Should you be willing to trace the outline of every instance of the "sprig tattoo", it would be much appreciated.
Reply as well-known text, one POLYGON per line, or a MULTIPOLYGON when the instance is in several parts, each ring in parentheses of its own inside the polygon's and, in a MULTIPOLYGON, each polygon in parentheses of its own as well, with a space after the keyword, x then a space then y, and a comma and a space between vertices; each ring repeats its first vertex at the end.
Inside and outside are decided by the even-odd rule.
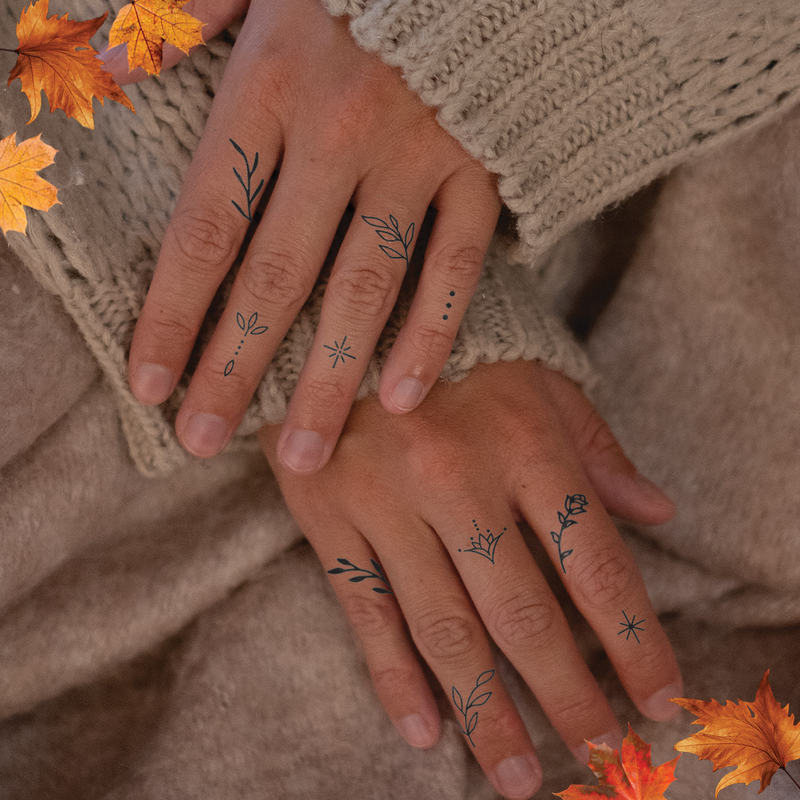
POLYGON ((252 208, 253 204, 264 185, 264 179, 262 179, 255 191, 251 192, 252 186, 252 178, 256 171, 259 161, 259 152, 255 153, 253 165, 250 167, 249 160, 243 150, 233 139, 228 139, 244 160, 246 169, 247 179, 246 183, 236 168, 233 168, 234 173, 245 191, 247 200, 247 214, 243 209, 236 201, 232 200, 231 202, 243 217, 249 221, 252 221, 252 208))
POLYGON ((566 513, 559 511, 558 516, 561 527, 558 533, 551 531, 551 537, 558 547, 558 554, 563 572, 566 573, 564 562, 567 557, 573 552, 573 548, 562 552, 562 540, 564 531, 569 527, 578 523, 569 517, 585 513, 588 502, 586 496, 582 494, 575 495, 567 495, 565 501, 565 509, 566 513))
POLYGON ((380 594, 394 594, 389 583, 384 574, 379 564, 373 559, 369 559, 375 571, 375 573, 363 568, 359 568, 347 559, 338 558, 337 562, 344 565, 347 568, 339 567, 326 571, 330 574, 336 575, 351 572, 362 573, 348 579, 349 582, 356 583, 369 579, 376 579, 385 584, 386 588, 379 586, 375 586, 371 587, 373 592, 380 594))
POLYGON ((470 552, 478 554, 495 564, 495 553, 497 545, 500 539, 507 530, 507 528, 503 528, 502 532, 496 536, 491 533, 490 529, 486 529, 486 535, 480 534, 480 529, 474 519, 472 521, 475 528, 479 535, 477 541, 474 537, 470 537, 471 548, 459 549, 459 552, 470 552))
POLYGON ((247 335, 260 335, 268 330, 268 326, 260 326, 256 327, 258 318, 258 312, 254 312, 246 323, 242 314, 237 312, 236 316, 238 327, 243 331, 242 338, 234 356, 227 364, 224 371, 224 377, 230 375, 234 368, 235 364, 235 358, 239 353, 247 335))
POLYGON ((470 709, 484 705, 492 695, 491 691, 483 693, 473 698, 477 690, 492 679, 495 673, 494 669, 479 674, 475 687, 470 694, 465 705, 461 695, 454 685, 452 689, 452 696, 454 705, 463 718, 464 722, 459 721, 459 725, 463 734, 469 739, 471 746, 476 747, 471 737, 478 723, 478 711, 469 716, 470 709))
POLYGON ((413 240, 415 229, 415 222, 410 224, 403 236, 401 232, 398 221, 393 215, 389 215, 389 224, 377 217, 368 217, 362 215, 362 219, 368 224, 374 228, 383 241, 391 243, 399 243, 402 247, 402 252, 387 245, 380 245, 380 249, 390 258, 405 261, 407 271, 410 261, 409 248, 413 240))

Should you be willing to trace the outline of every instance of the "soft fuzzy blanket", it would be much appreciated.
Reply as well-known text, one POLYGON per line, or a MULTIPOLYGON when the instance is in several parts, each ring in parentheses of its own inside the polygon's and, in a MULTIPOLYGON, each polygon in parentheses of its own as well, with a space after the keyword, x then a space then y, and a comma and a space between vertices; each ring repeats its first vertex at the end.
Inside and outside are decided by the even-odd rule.
MULTIPOLYGON (((440 692, 446 723, 440 744, 426 752, 412 750, 398 737, 375 698, 357 646, 315 557, 286 511, 264 458, 251 447, 187 464, 166 477, 144 478, 130 459, 113 393, 68 314, 0 241, 0 466, 0 798, 12 800, 257 800, 484 800, 496 795, 477 769, 440 692)), ((778 699, 800 711, 800 547, 800 314, 800 113, 794 112, 776 124, 670 175, 656 196, 636 199, 562 241, 538 269, 555 302, 567 307, 600 281, 616 287, 604 312, 589 333, 588 346, 602 379, 594 398, 641 470, 667 488, 680 509, 674 521, 651 531, 623 525, 685 672, 686 696, 751 699, 767 667, 778 699)), ((674 757, 671 745, 691 732, 688 714, 669 724, 647 722, 631 707, 593 636, 573 613, 575 632, 586 658, 623 719, 653 745, 655 763, 674 757)), ((499 668, 523 711, 546 772, 542 795, 595 779, 570 756, 508 666, 499 668)), ((683 755, 669 798, 710 798, 717 780, 708 763, 683 755)), ((764 798, 794 797, 795 787, 779 773, 764 798)), ((756 795, 755 785, 724 790, 728 798, 756 795)))

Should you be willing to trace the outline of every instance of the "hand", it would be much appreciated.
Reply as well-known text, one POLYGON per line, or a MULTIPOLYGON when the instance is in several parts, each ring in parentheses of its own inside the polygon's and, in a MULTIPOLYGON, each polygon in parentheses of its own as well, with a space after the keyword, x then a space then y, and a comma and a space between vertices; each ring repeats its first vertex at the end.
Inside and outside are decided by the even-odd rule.
MULTIPOLYGON (((207 309, 239 250, 270 176, 279 167, 277 180, 232 289, 227 306, 197 368, 176 421, 177 436, 189 451, 204 458, 216 454, 232 436, 269 362, 313 286, 349 203, 356 211, 333 267, 314 344, 299 380, 277 448, 282 464, 297 474, 319 470, 331 455, 363 374, 404 279, 420 225, 430 204, 438 210, 414 303, 381 382, 387 408, 397 413, 416 407, 441 372, 477 280, 500 207, 494 178, 435 122, 435 112, 406 87, 398 71, 355 46, 344 19, 329 16, 317 0, 252 0, 165 238, 150 291, 135 330, 130 357, 130 383, 135 396, 145 404, 162 403, 174 389, 188 359, 207 309)), ((215 14, 215 29, 243 7, 241 0, 196 7, 215 14)))
POLYGON ((598 635, 629 695, 643 714, 661 721, 679 712, 667 699, 681 694, 681 678, 675 657, 651 605, 637 567, 605 511, 646 523, 665 522, 675 508, 626 458, 606 425, 573 382, 535 362, 500 363, 476 368, 462 383, 435 385, 424 405, 406 417, 391 416, 372 398, 356 404, 332 461, 316 477, 296 477, 282 468, 274 452, 280 436, 277 426, 262 427, 260 438, 292 513, 313 545, 360 640, 379 698, 399 732, 415 747, 430 747, 439 736, 440 718, 411 642, 439 679, 471 748, 496 789, 508 798, 528 798, 540 785, 542 772, 520 718, 494 669, 488 637, 495 641, 528 684, 566 744, 584 760, 589 755, 584 740, 622 741, 615 716, 579 653, 560 608, 513 521, 524 518, 536 532, 577 607, 598 635))

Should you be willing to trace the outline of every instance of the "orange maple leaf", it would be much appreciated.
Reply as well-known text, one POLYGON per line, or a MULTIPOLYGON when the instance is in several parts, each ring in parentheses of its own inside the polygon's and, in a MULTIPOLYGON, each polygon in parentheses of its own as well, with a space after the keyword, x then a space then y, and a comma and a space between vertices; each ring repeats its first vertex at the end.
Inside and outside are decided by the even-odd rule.
POLYGON ((9 85, 17 78, 21 79, 22 90, 28 97, 33 112, 29 123, 35 119, 41 108, 41 91, 45 92, 50 104, 51 112, 59 108, 88 128, 94 128, 93 98, 97 97, 102 104, 107 97, 133 110, 132 103, 96 57, 97 51, 88 43, 108 15, 85 21, 68 20, 68 16, 48 18, 48 0, 39 0, 22 12, 17 28, 18 46, 18 58, 9 78, 9 85))
POLYGON ((121 9, 110 31, 109 47, 128 44, 128 62, 130 71, 142 66, 150 75, 157 75, 161 69, 164 42, 169 43, 187 53, 193 46, 205 43, 201 33, 204 23, 181 10, 188 0, 134 0, 121 9))
POLYGON ((27 229, 27 221, 23 206, 46 211, 58 202, 56 188, 35 173, 53 163, 57 151, 42 141, 40 135, 17 145, 15 139, 16 134, 12 134, 0 142, 0 226, 5 234, 13 230, 25 234, 27 229))
POLYGON ((776 771, 785 768, 789 762, 800 758, 800 723, 794 724, 794 716, 789 714, 787 705, 783 709, 775 699, 768 680, 769 669, 762 679, 754 702, 739 701, 722 705, 715 700, 705 701, 683 698, 672 700, 697 716, 693 723, 706 726, 702 730, 674 745, 677 751, 695 753, 699 758, 712 761, 714 770, 735 765, 737 769, 725 775, 717 784, 716 795, 726 786, 738 783, 748 784, 757 779, 761 780, 760 794, 769 784, 776 771))
POLYGON ((623 742, 621 751, 612 750, 608 745, 595 745, 589 742, 590 755, 588 764, 599 780, 599 786, 572 785, 566 791, 555 794, 565 800, 608 800, 614 798, 629 800, 665 800, 664 792, 674 780, 674 769, 680 756, 655 768, 651 764, 650 745, 644 742, 629 725, 629 731, 623 742))

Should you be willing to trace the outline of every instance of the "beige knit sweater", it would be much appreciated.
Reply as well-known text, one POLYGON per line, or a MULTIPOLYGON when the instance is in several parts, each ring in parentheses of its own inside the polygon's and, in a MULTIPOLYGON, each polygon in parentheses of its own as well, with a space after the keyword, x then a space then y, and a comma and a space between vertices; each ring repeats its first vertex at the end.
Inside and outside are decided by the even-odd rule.
MULTIPOLYGON (((755 11, 749 0, 556 0, 398 0, 326 0, 331 13, 351 13, 353 34, 361 45, 402 68, 410 85, 427 102, 440 107, 439 122, 490 168, 499 173, 502 198, 518 217, 523 253, 495 245, 443 376, 456 381, 480 361, 539 359, 581 381, 589 375, 585 357, 554 316, 537 300, 536 271, 522 270, 569 229, 698 151, 769 119, 800 97, 800 19, 795 0, 766 0, 755 11)), ((112 104, 97 114, 96 130, 87 131, 55 114, 31 127, 61 151, 50 180, 60 187, 61 205, 46 214, 30 214, 28 238, 12 234, 8 243, 44 286, 61 298, 115 390, 132 457, 141 471, 152 476, 171 470, 188 458, 177 443, 171 424, 188 382, 188 373, 172 400, 157 410, 140 406, 128 391, 125 354, 154 266, 160 242, 235 37, 235 30, 172 71, 128 90, 138 115, 112 104)), ((281 420, 312 339, 324 287, 319 285, 274 360, 232 446, 252 446, 252 433, 264 422, 281 420)), ((22 128, 27 118, 24 97, 13 87, 0 95, 0 135, 22 128)), ((381 364, 401 322, 407 299, 401 302, 370 365, 359 396, 376 391, 381 364)), ((123 0, 71 0, 72 16, 84 18, 120 8, 123 0)), ((12 31, 24 0, 0 0, 0 30, 12 31)), ((202 338, 206 340, 226 293, 222 291, 202 338)))

